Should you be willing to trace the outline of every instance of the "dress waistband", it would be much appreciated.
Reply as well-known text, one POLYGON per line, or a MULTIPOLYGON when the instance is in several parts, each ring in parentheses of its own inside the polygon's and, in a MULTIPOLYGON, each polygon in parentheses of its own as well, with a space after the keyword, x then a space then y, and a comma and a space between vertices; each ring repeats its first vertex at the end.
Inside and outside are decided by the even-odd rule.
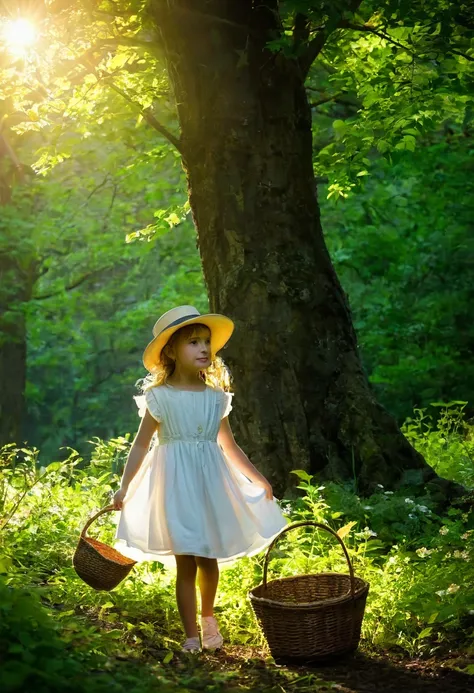
POLYGON ((179 443, 185 443, 200 444, 206 442, 218 443, 215 438, 205 438, 201 436, 191 437, 186 438, 182 437, 174 436, 159 436, 159 445, 165 445, 179 443))

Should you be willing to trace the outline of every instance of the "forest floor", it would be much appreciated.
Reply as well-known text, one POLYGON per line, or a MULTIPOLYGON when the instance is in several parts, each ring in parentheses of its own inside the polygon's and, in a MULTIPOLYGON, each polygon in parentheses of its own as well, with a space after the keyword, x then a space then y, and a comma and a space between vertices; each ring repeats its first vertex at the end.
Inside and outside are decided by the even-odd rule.
POLYGON ((176 654, 167 664, 156 664, 156 659, 162 660, 162 653, 150 651, 146 654, 152 661, 156 656, 154 668, 156 677, 166 690, 168 684, 171 690, 186 693, 193 691, 240 693, 251 691, 257 693, 325 693, 333 690, 342 693, 474 693, 474 677, 462 670, 474 671, 474 657, 450 654, 440 659, 412 659, 382 652, 368 652, 361 649, 354 655, 336 662, 315 666, 296 666, 275 664, 265 651, 257 648, 234 646, 229 646, 216 653, 192 655, 188 654, 176 654))

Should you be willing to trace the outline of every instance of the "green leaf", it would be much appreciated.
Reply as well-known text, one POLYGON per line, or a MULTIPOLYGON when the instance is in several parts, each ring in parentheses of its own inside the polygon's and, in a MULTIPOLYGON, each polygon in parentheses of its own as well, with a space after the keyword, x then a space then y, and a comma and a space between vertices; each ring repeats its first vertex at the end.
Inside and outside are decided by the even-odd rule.
POLYGON ((0 555, 0 574, 4 574, 8 573, 11 568, 13 564, 11 557, 4 555, 0 555))
POLYGON ((175 226, 182 222, 175 212, 172 213, 166 218, 166 219, 170 225, 171 226, 175 226))
POLYGON ((346 132, 347 130, 347 125, 345 121, 341 120, 334 120, 332 124, 336 137, 337 138, 342 138, 346 132))
POLYGON ((291 470, 291 473, 295 475, 300 479, 309 483, 313 477, 313 476, 308 474, 305 470, 291 470))
POLYGON ((385 153, 386 152, 390 149, 390 145, 389 142, 383 139, 379 139, 376 145, 377 146, 377 150, 381 153, 385 153))
POLYGON ((54 472, 60 470, 63 466, 63 462, 51 462, 46 468, 46 472, 49 473, 54 472))
POLYGON ((342 539, 344 539, 350 532, 353 527, 357 525, 357 521, 351 521, 345 525, 337 530, 337 535, 342 539))
POLYGON ((468 404, 468 402, 463 400, 454 400, 447 403, 445 402, 430 402, 431 406, 436 407, 444 407, 449 408, 447 407, 466 405, 468 404))
POLYGON ((162 661, 164 665, 165 665, 172 661, 174 654, 172 650, 168 651, 162 661))
POLYGON ((103 609, 103 610, 115 607, 115 605, 113 602, 109 601, 107 601, 107 602, 102 605, 101 604, 101 609, 103 609))

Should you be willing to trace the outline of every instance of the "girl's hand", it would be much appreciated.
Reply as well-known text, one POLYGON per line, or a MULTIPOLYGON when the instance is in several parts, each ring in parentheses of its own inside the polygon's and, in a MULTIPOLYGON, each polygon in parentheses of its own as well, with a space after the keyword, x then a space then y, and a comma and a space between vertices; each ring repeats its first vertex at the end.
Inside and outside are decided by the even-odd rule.
POLYGON ((265 497, 269 500, 273 500, 273 492, 272 487, 268 481, 268 480, 264 479, 258 480, 254 483, 263 488, 264 488, 265 492, 265 497))
POLYGON ((113 501, 114 509, 119 510, 121 510, 123 506, 123 502, 127 491, 121 488, 114 494, 113 501))

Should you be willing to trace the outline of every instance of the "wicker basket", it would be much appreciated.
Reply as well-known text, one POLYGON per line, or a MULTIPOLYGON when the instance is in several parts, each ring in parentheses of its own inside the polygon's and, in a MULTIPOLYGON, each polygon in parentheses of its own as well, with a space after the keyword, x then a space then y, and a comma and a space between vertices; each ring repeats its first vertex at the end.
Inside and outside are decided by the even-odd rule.
POLYGON ((274 659, 286 661, 319 661, 356 650, 358 646, 369 584, 361 579, 355 577, 351 561, 343 541, 332 529, 325 525, 314 521, 305 521, 292 524, 282 530, 269 546, 264 560, 263 583, 250 591, 249 597, 274 659), (282 535, 300 526, 313 526, 325 530, 335 537, 341 545, 349 568, 349 574, 332 573, 310 574, 267 581, 267 573, 270 552, 282 535))
POLYGON ((104 543, 87 536, 86 532, 94 520, 104 513, 114 510, 114 505, 109 505, 98 512, 88 520, 83 529, 73 557, 73 565, 79 577, 96 590, 111 590, 119 584, 128 574, 136 562, 124 556, 118 551, 104 543))

